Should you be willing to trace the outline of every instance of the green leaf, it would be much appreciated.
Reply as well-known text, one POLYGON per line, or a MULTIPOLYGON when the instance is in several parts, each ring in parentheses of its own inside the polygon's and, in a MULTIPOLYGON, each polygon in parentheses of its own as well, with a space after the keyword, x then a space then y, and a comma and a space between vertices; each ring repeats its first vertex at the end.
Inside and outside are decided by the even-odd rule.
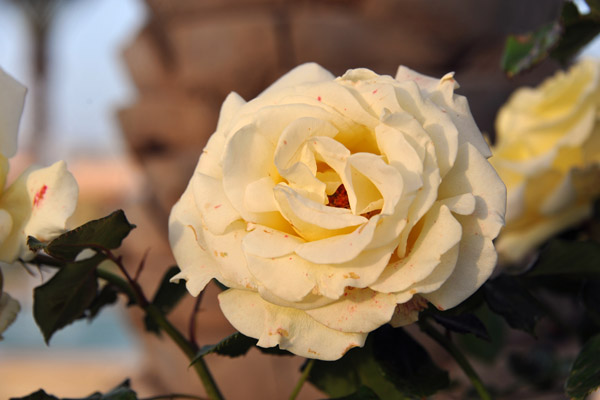
POLYGON ((361 359, 368 357, 370 355, 362 353, 368 353, 371 349, 360 349, 356 348, 350 350, 340 359, 332 362, 316 360, 310 372, 308 379, 312 384, 332 398, 350 396, 360 389, 361 385, 361 380, 358 369, 360 365, 361 359))
POLYGON ((504 51, 501 62, 502 69, 506 72, 508 76, 513 76, 522 71, 529 68, 537 63, 547 56, 550 48, 556 44, 560 36, 561 28, 559 23, 556 21, 551 23, 544 25, 537 30, 523 35, 511 35, 507 38, 504 51))
POLYGON ((56 397, 48 394, 43 390, 39 390, 31 394, 24 397, 16 398, 10 398, 10 400, 60 400, 56 397))
MULTIPOLYGON (((187 292, 184 280, 177 283, 171 283, 170 279, 178 273, 179 269, 177 266, 173 266, 166 271, 156 292, 152 301, 153 304, 166 316, 177 304, 187 292)), ((144 323, 147 331, 153 332, 160 335, 160 328, 149 314, 144 319, 144 323)))
POLYGON ((591 11, 590 15, 584 15, 580 14, 576 5, 571 2, 565 2, 563 8, 561 16, 561 22, 563 26, 563 33, 556 47, 551 51, 550 55, 565 65, 586 45, 596 37, 600 31, 600 17, 597 0, 588 1, 591 11))
POLYGON ((597 325, 600 325, 600 280, 592 280, 584 282, 582 289, 581 297, 585 306, 587 311, 594 320, 597 325))
POLYGON ((214 353, 221 355, 232 357, 237 357, 246 354, 252 347, 256 345, 257 340, 246 336, 238 332, 237 332, 222 340, 216 344, 203 346, 196 355, 196 356, 192 361, 190 365, 192 365, 207 354, 214 353))
POLYGON ((447 329, 451 331, 464 334, 469 333, 474 335, 479 338, 487 341, 491 340, 488 332, 485 326, 478 317, 473 314, 449 315, 443 313, 432 313, 432 318, 438 323, 447 329))
POLYGON ((407 396, 420 398, 430 396, 449 385, 449 380, 447 372, 442 370, 435 365, 424 348, 402 329, 395 329, 388 325, 384 325, 374 333, 373 344, 375 358, 389 381, 392 381, 400 392, 407 396))
POLYGON ((499 315, 491 311, 485 302, 478 309, 474 311, 479 320, 486 326, 486 330, 489 334, 490 338, 490 342, 483 341, 471 335, 461 335, 457 337, 457 341, 462 349, 470 355, 476 357, 481 360, 491 364, 503 350, 505 345, 508 328, 503 318, 499 315))
MULTIPOLYGON (((76 399, 62 399, 65 400, 138 400, 136 392, 130 389, 129 379, 122 383, 122 384, 105 394, 98 392, 92 394, 84 398, 76 399)), ((60 400, 57 397, 46 394, 42 389, 23 398, 11 398, 11 400, 60 400)))
POLYGON ((361 386, 367 386, 379 397, 385 399, 409 399, 426 397, 449 385, 448 374, 434 364, 424 348, 401 329, 385 325, 370 334, 365 345, 362 349, 351 349, 342 359, 332 362, 316 361, 309 376, 309 381, 332 397, 341 397, 351 395, 359 390, 361 386))
POLYGON ((583 400, 589 394, 600 387, 600 335, 596 335, 589 340, 582 348, 573 365, 566 383, 566 393, 571 399, 578 400, 583 400))
POLYGON ((557 275, 579 277, 583 276, 590 277, 600 277, 600 244, 592 241, 568 241, 555 239, 550 242, 542 251, 537 261, 534 265, 531 270, 526 273, 525 277, 553 276, 557 275))
POLYGON ((95 271, 99 263, 105 259, 104 255, 98 254, 91 258, 77 262, 68 263, 62 268, 46 283, 34 289, 34 304, 33 308, 35 320, 43 334, 47 344, 54 333, 82 316, 95 299, 98 287, 95 271))
POLYGON ((89 222, 73 230, 67 232, 63 234, 46 244, 32 237, 28 237, 28 244, 33 251, 43 250, 55 258, 71 261, 85 248, 100 249, 114 249, 119 247, 124 239, 135 226, 129 223, 123 211, 118 210, 106 217, 89 222))
POLYGON ((357 391, 350 395, 341 397, 338 397, 332 400, 380 400, 380 399, 373 390, 365 386, 361 386, 357 391))
POLYGON ((107 283, 101 290, 94 299, 88 308, 85 313, 85 317, 89 320, 91 320, 95 318, 103 307, 114 304, 117 300, 119 292, 111 285, 107 283))
POLYGON ((534 330, 538 320, 545 314, 543 308, 535 297, 514 277, 503 275, 487 282, 484 286, 484 297, 490 309, 504 318, 512 328, 522 330, 534 335, 534 330))

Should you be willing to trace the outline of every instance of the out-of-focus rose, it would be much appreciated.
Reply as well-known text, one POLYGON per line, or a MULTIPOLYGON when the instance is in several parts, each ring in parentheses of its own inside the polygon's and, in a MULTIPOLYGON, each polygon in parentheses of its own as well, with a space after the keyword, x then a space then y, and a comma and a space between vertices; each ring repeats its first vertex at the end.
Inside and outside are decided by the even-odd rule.
POLYGON ((559 72, 537 88, 522 88, 516 91, 499 112, 496 123, 497 138, 491 161, 508 188, 507 223, 497 242, 497 248, 502 258, 508 261, 517 261, 554 234, 583 220, 591 214, 593 200, 600 196, 600 111, 600 64, 590 60, 584 60, 575 65, 567 72, 559 72))
POLYGON ((0 69, 0 261, 8 263, 14 262, 17 258, 28 258, 31 254, 26 245, 27 236, 31 235, 41 240, 48 240, 64 232, 67 218, 72 215, 76 207, 78 192, 78 186, 73 176, 67 171, 65 163, 61 161, 47 168, 30 168, 8 187, 5 187, 9 164, 8 159, 16 153, 18 127, 25 99, 26 89, 19 83, 0 69))
POLYGON ((181 271, 174 279, 187 279, 187 289, 196 296, 213 277, 230 288, 218 296, 224 315, 241 333, 259 339, 258 346, 283 348, 302 356, 327 360, 339 359, 350 347, 362 346, 369 332, 388 322, 395 326, 413 323, 429 301, 442 310, 453 307, 471 295, 489 276, 497 262, 493 241, 502 226, 505 207, 505 188, 486 158, 491 154, 472 118, 465 98, 454 94, 456 84, 451 73, 437 80, 400 67, 396 79, 364 69, 351 70, 338 79, 316 64, 304 64, 288 73, 255 99, 247 103, 233 92, 224 102, 217 128, 204 150, 188 188, 173 209, 170 218, 170 241, 181 271))

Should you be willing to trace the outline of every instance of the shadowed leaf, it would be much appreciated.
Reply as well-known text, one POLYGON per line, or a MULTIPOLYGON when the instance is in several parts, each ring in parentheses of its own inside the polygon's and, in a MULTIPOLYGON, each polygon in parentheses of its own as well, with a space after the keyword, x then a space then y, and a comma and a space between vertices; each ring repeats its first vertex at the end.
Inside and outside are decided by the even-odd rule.
POLYGON ((522 330, 534 335, 534 330, 538 320, 544 315, 544 311, 536 298, 524 287, 520 283, 517 279, 509 276, 501 276, 487 282, 484 286, 484 297, 490 309, 504 318, 512 328, 522 330))
POLYGON ((464 334, 469 333, 474 335, 479 338, 487 341, 491 340, 486 328, 479 318, 473 314, 447 315, 444 313, 433 313, 432 316, 435 321, 447 329, 451 331, 464 334))
POLYGON ((589 394, 600 387, 600 334, 593 337, 584 345, 576 359, 571 369, 569 377, 566 383, 566 393, 571 399, 578 400, 583 400, 589 394))
POLYGON ((556 239, 551 241, 542 251, 537 261, 531 270, 524 275, 527 277, 534 277, 555 275, 585 276, 600 277, 600 244, 592 241, 569 241, 556 239))
POLYGON ((341 397, 338 397, 332 400, 380 400, 380 398, 369 388, 365 386, 361 386, 357 391, 350 395, 341 397))
POLYGON ((135 226, 129 223, 123 211, 118 210, 106 217, 91 221, 73 230, 64 233, 48 243, 44 243, 32 237, 28 237, 28 245, 33 251, 42 250, 54 257, 63 260, 72 261, 83 249, 88 248, 96 249, 100 248, 109 249, 113 249, 118 248, 123 240, 135 226))
MULTIPOLYGON (((166 316, 177 304, 187 292, 185 285, 185 281, 181 281, 177 283, 171 283, 170 279, 179 272, 179 268, 177 266, 173 266, 166 271, 156 292, 152 301, 153 304, 166 316)), ((145 316, 144 321, 146 330, 160 335, 160 328, 149 314, 145 316)))
POLYGON ((557 21, 542 26, 538 30, 522 35, 511 35, 507 38, 504 51, 501 62, 502 69, 506 72, 509 77, 529 68, 545 58, 548 54, 550 48, 558 42, 561 30, 560 25, 557 21))
POLYGON ((448 374, 434 364, 424 348, 400 328, 395 328, 385 325, 370 334, 364 347, 350 350, 342 359, 333 362, 315 361, 308 380, 321 390, 333 397, 351 396, 363 386, 370 388, 381 399, 407 399, 428 397, 449 385, 448 374))
POLYGON ((24 397, 14 398, 15 397, 9 399, 11 400, 60 400, 56 397, 48 394, 43 390, 39 390, 31 394, 24 397))
POLYGON ((55 332, 83 316, 85 311, 92 303, 96 297, 98 286, 95 272, 98 264, 106 258, 102 255, 98 254, 91 258, 84 260, 67 264, 62 268, 46 283, 34 289, 34 304, 33 308, 35 320, 43 334, 46 344, 55 332))
POLYGON ((203 346, 192 361, 190 365, 192 365, 207 354, 214 353, 231 357, 237 357, 246 354, 257 342, 257 340, 246 336, 238 332, 236 332, 216 344, 203 346))

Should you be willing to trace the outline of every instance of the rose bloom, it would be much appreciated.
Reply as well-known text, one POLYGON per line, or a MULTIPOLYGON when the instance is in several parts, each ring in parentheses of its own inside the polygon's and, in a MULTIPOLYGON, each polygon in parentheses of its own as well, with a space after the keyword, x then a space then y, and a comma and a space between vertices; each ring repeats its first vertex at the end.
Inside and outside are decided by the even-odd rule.
POLYGON ((491 161, 508 188, 507 224, 497 242, 497 248, 502 258, 509 262, 517 261, 554 234, 591 216, 593 201, 600 196, 600 111, 600 64, 590 60, 584 60, 575 65, 567 72, 559 72, 537 88, 522 88, 517 90, 499 112, 496 123, 496 143, 491 161))
MULTIPOLYGON (((43 168, 30 167, 14 182, 6 188, 6 180, 9 168, 8 159, 16 153, 18 128, 24 104, 26 88, 0 69, 0 262, 13 264, 18 258, 29 259, 33 254, 28 248, 26 242, 29 234, 41 240, 49 240, 57 236, 65 230, 66 221, 73 213, 76 207, 78 192, 78 186, 73 176, 67 171, 65 163, 61 161, 49 167, 43 168)), ((19 309, 19 304, 6 293, 2 293, 0 286, 0 334, 14 320, 19 309)))
POLYGON ((237 330, 258 340, 259 347, 279 346, 301 356, 326 360, 338 359, 350 348, 363 345, 367 334, 387 322, 397 327, 414 322, 429 302, 441 310, 453 307, 471 295, 490 275, 498 258, 492 242, 502 226, 505 209, 505 187, 486 159, 491 154, 473 120, 464 97, 453 94, 457 85, 451 73, 437 80, 400 66, 395 79, 364 69, 350 70, 338 79, 316 64, 304 64, 289 72, 249 103, 232 92, 222 106, 217 128, 204 149, 192 179, 170 215, 170 242, 181 271, 173 280, 186 279, 188 290, 196 296, 213 277, 230 288, 219 295, 221 310, 237 330))

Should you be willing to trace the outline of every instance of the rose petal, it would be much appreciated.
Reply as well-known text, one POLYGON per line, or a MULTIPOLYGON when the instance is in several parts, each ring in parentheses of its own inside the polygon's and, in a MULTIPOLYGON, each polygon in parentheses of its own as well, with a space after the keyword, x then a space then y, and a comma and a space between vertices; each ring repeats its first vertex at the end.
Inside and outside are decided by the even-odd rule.
POLYGON ((463 232, 459 250, 459 254, 455 269, 447 280, 436 290, 423 296, 441 310, 452 308, 470 296, 486 281, 493 271, 497 260, 497 254, 491 239, 485 236, 479 219, 474 216, 459 216, 455 216, 462 226, 463 232))
POLYGON ((464 96, 454 94, 454 90, 459 87, 457 83, 453 78, 453 74, 447 74, 439 80, 423 75, 404 66, 400 66, 396 75, 396 79, 401 80, 411 80, 416 82, 421 90, 425 92, 430 99, 436 104, 445 110, 459 132, 458 139, 459 148, 463 143, 468 142, 475 146, 484 157, 489 158, 492 154, 488 146, 476 125, 469 108, 467 100, 464 96))
POLYGON ((294 254, 277 257, 257 257, 247 254, 249 270, 269 291, 285 301, 294 302, 302 300, 311 289, 316 294, 333 299, 337 299, 342 296, 346 287, 350 286, 360 288, 364 288, 375 282, 386 266, 395 246, 395 241, 376 249, 363 251, 355 258, 349 262, 338 264, 314 264, 294 254))
POLYGON ((257 225, 254 230, 246 234, 243 240, 243 247, 246 254, 251 254, 265 258, 281 257, 293 253, 298 246, 305 241, 299 237, 275 230, 268 227, 257 225))
POLYGON ((320 323, 335 330, 345 332, 360 332, 367 333, 390 321, 396 305, 396 295, 380 293, 369 289, 362 289, 348 288, 340 300, 322 307, 306 310, 306 313, 320 323))
POLYGON ((237 290, 228 290, 219 294, 219 302, 223 313, 236 329, 245 335, 259 339, 258 346, 265 347, 272 347, 278 345, 282 348, 304 357, 325 360, 336 360, 343 356, 350 348, 363 346, 367 334, 341 332, 327 327, 315 321, 303 311, 274 305, 264 301, 256 292, 237 290))
POLYGON ((271 177, 267 176, 256 181, 250 183, 246 188, 244 196, 244 208, 253 213, 274 212, 278 211, 277 202, 275 201, 273 189, 275 184, 271 177))
POLYGON ((475 196, 477 205, 474 214, 481 226, 481 233, 486 237, 492 239, 496 237, 504 223, 504 216, 506 208, 506 188, 494 169, 475 147, 467 143, 460 147, 456 163, 453 168, 444 179, 439 187, 438 196, 441 200, 465 193, 471 193, 475 196))
POLYGON ((205 227, 197 208, 193 195, 193 190, 190 184, 180 199, 173 208, 169 220, 169 241, 178 265, 182 272, 172 279, 187 279, 187 287, 192 294, 197 295, 212 278, 216 278, 228 287, 255 288, 256 284, 254 279, 248 271, 242 247, 242 240, 245 234, 245 224, 241 222, 231 224, 223 235, 214 235, 205 227))
POLYGON ((290 188, 282 184, 278 184, 274 189, 275 198, 277 202, 282 214, 290 223, 303 239, 310 241, 314 241, 352 232, 359 225, 366 223, 367 219, 361 216, 353 215, 350 210, 342 208, 329 207, 306 198, 300 195, 290 188))
POLYGON ((202 217, 205 226, 214 234, 220 234, 224 233, 228 226, 235 221, 241 218, 240 214, 237 211, 230 203, 223 189, 223 182, 219 179, 214 178, 197 172, 191 181, 191 185, 196 206, 202 217))
POLYGON ((65 161, 59 161, 51 166, 33 171, 27 176, 27 186, 30 202, 28 206, 32 207, 31 215, 24 229, 25 235, 35 237, 40 240, 48 240, 57 236, 65 230, 67 220, 74 212, 77 204, 78 186, 74 176, 67 170, 65 161))
POLYGON ((417 236, 412 249, 405 258, 391 264, 384 270, 377 282, 369 286, 374 290, 385 293, 400 292, 428 277, 441 262, 442 256, 453 248, 461 239, 462 229, 460 224, 445 205, 434 206, 424 217, 421 229, 417 236))
POLYGON ((259 97, 263 97, 272 93, 305 84, 311 83, 332 81, 335 77, 330 72, 314 62, 299 65, 281 77, 260 94, 259 97))

